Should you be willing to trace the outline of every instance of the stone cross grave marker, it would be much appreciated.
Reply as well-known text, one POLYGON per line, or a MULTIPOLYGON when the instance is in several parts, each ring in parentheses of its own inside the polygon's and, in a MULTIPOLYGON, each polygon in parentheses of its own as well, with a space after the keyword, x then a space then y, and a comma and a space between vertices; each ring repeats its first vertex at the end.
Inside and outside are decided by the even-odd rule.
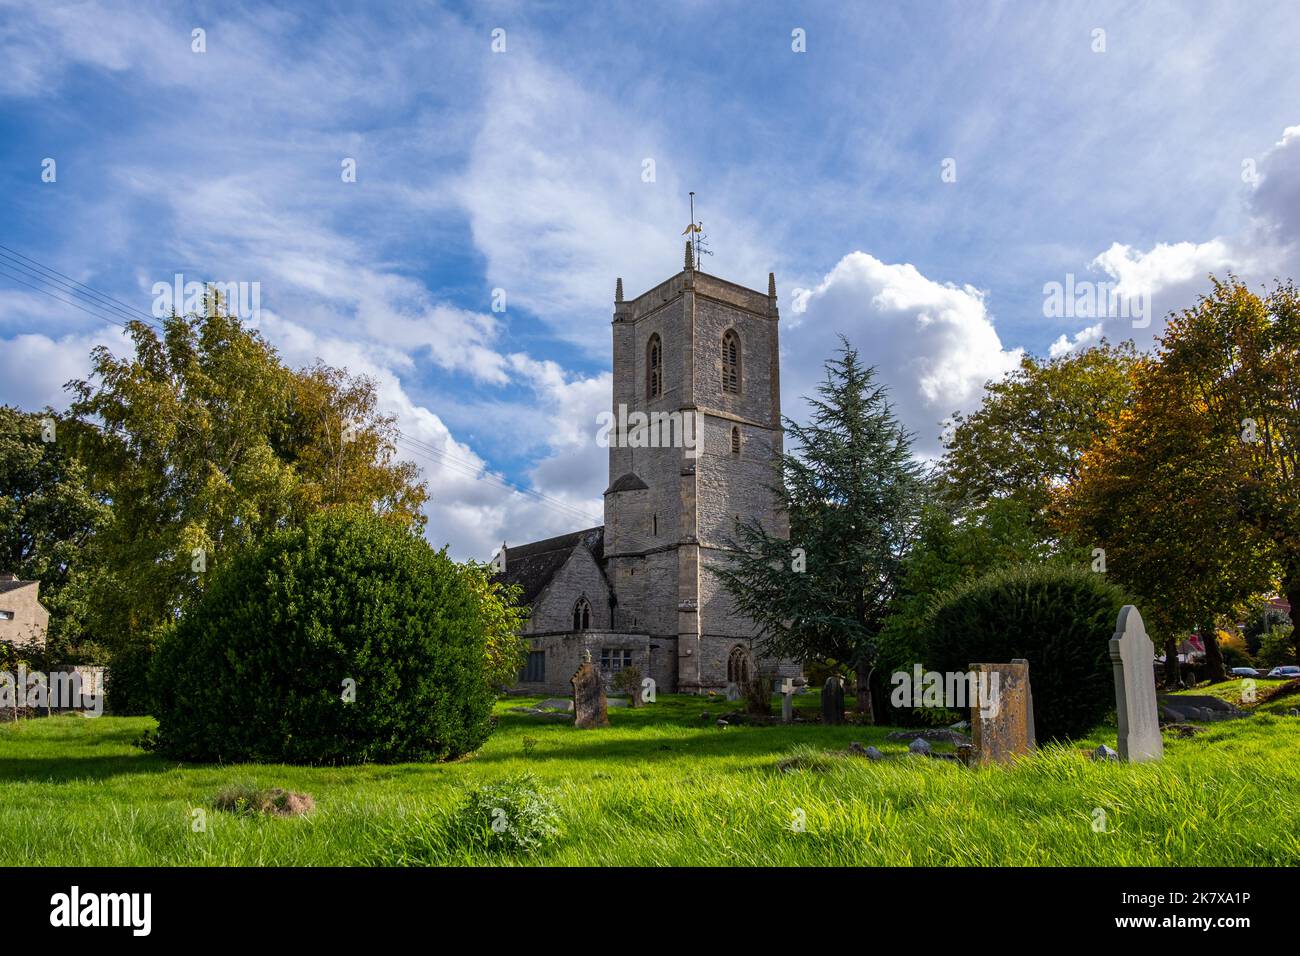
POLYGON ((1118 724, 1118 751, 1121 760, 1135 763, 1161 760, 1163 756, 1163 743, 1160 730, 1154 672, 1154 644, 1147 635, 1140 614, 1135 606, 1127 605, 1120 610, 1116 633, 1109 643, 1114 676, 1118 724))
POLYGON ((575 727, 584 729, 609 726, 606 695, 599 669, 591 661, 589 652, 571 680, 574 692, 575 727))
POLYGON ((824 724, 837 725, 844 723, 844 695, 843 678, 836 676, 831 676, 826 680, 821 693, 822 716, 824 724))
POLYGON ((978 663, 969 665, 969 670, 974 673, 982 697, 971 702, 970 716, 973 750, 970 761, 975 765, 1010 762, 1018 756, 1028 755, 1033 748, 1031 699, 1027 663, 1021 660, 1013 663, 978 663))
POLYGON ((795 686, 792 678, 785 678, 781 684, 780 689, 782 696, 782 723, 789 724, 793 722, 793 695, 795 691, 795 686))

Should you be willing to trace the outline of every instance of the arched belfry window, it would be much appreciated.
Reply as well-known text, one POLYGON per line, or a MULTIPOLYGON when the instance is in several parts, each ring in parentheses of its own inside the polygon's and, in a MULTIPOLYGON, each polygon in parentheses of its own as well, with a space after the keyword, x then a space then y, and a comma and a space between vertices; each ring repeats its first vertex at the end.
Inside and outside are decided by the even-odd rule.
POLYGON ((739 339, 734 330, 728 330, 722 337, 721 349, 722 369, 721 379, 723 392, 739 394, 741 390, 741 352, 739 339))
POLYGON ((741 449, 741 435, 738 426, 733 426, 731 433, 731 454, 739 456, 741 449))
POLYGON ((574 607, 573 616, 573 631, 584 631, 590 629, 591 615, 591 607, 585 596, 578 599, 574 607))
POLYGON ((647 345, 647 398, 655 398, 663 393, 662 346, 658 334, 652 334, 647 345))

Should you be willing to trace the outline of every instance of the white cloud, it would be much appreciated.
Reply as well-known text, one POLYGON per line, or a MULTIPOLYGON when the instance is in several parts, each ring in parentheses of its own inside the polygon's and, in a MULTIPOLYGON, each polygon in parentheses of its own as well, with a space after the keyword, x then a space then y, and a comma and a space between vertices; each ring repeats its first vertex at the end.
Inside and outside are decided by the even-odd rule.
POLYGON ((958 286, 929 279, 910 264, 887 264, 860 250, 845 256, 815 288, 794 291, 791 321, 782 320, 784 413, 800 421, 804 409, 794 407, 790 399, 811 394, 822 376, 822 363, 837 350, 839 333, 857 347, 864 362, 877 368, 879 380, 887 385, 899 419, 917 434, 917 452, 927 457, 939 455, 941 425, 953 412, 970 410, 979 402, 985 382, 1002 376, 1018 364, 1023 350, 1004 348, 988 312, 983 294, 971 285, 958 286))
POLYGON ((1169 315, 1194 306, 1199 296, 1210 292, 1209 275, 1224 279, 1230 272, 1249 284, 1268 283, 1275 277, 1300 278, 1300 126, 1286 128, 1282 137, 1262 158, 1258 166, 1258 178, 1245 199, 1250 222, 1241 235, 1218 237, 1202 242, 1158 243, 1145 251, 1117 241, 1093 259, 1090 268, 1103 274, 1113 283, 1117 297, 1108 314, 1073 335, 1062 334, 1052 345, 1049 354, 1056 356, 1090 345, 1105 337, 1114 342, 1132 338, 1140 348, 1147 348, 1163 334, 1169 315), (1132 316, 1142 295, 1149 296, 1149 325, 1135 324, 1132 316))
POLYGON ((63 387, 70 380, 88 378, 91 368, 90 350, 98 345, 107 345, 118 353, 130 352, 130 343, 107 326, 104 331, 93 331, 87 334, 69 334, 56 339, 39 333, 20 334, 8 339, 0 339, 0 389, 3 393, 3 401, 28 411, 40 410, 48 406, 60 411, 66 409, 72 397, 63 387))

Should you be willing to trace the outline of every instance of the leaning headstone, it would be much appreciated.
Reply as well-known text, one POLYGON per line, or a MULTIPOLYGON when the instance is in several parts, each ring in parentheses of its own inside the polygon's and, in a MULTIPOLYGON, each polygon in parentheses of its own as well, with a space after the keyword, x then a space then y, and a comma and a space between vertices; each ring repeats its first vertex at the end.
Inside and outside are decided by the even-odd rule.
POLYGON ((928 741, 918 737, 910 743, 908 749, 910 754, 914 755, 927 756, 931 754, 932 750, 931 746, 928 741))
POLYGON ((988 689, 988 699, 973 701, 971 706, 972 748, 971 762, 976 765, 1008 762, 1033 750, 1028 665, 1022 661, 1015 663, 981 663, 968 665, 975 674, 978 687, 988 689))
POLYGON ((793 722, 793 695, 795 691, 793 680, 787 677, 782 683, 780 689, 782 696, 782 723, 789 724, 793 722))
POLYGON ((1116 633, 1109 643, 1110 654, 1113 666, 1118 723, 1118 752, 1121 760, 1128 762, 1143 762, 1159 760, 1163 758, 1163 742, 1161 737, 1154 672, 1154 645, 1148 636, 1137 608, 1126 604, 1119 613, 1116 633))
POLYGON ((844 697, 843 678, 836 676, 831 676, 826 680, 821 693, 822 716, 824 724, 838 725, 844 722, 844 697))
POLYGON ((1101 745, 1092 752, 1091 757, 1094 761, 1118 761, 1119 757, 1118 753, 1107 745, 1101 745))
POLYGON ((574 690, 575 727, 580 728, 596 728, 609 726, 606 695, 600 673, 596 665, 588 657, 570 680, 574 690))

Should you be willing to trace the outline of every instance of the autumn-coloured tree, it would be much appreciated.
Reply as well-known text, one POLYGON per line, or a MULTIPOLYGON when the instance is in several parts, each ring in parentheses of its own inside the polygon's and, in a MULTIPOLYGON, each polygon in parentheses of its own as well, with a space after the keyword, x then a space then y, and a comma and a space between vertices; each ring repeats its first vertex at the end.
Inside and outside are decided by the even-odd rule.
POLYGON ((1141 596, 1143 616, 1153 634, 1164 639, 1170 681, 1177 679, 1176 650, 1178 637, 1197 627, 1203 638, 1211 679, 1224 680, 1224 669, 1215 634, 1214 619, 1270 585, 1272 565, 1258 535, 1240 519, 1237 498, 1238 476, 1233 460, 1225 452, 1193 384, 1185 375, 1155 360, 1144 360, 1133 366, 1134 398, 1131 407, 1123 409, 1103 436, 1081 458, 1077 479, 1057 492, 1054 510, 1061 530, 1098 549, 1096 569, 1114 577, 1129 591, 1141 596))
POLYGON ((1162 363, 1185 381, 1206 417, 1216 450, 1231 460, 1237 485, 1236 498, 1239 516, 1266 540, 1281 570, 1282 588, 1293 608, 1300 607, 1300 295, 1292 282, 1279 283, 1262 299, 1233 276, 1226 281, 1214 280, 1212 293, 1171 321, 1161 344, 1162 363))
POLYGON ((111 517, 95 534, 98 548, 110 575, 96 596, 96 610, 122 638, 137 637, 174 618, 180 607, 200 590, 207 571, 242 548, 327 506, 361 505, 404 525, 419 525, 426 492, 411 464, 394 461, 394 420, 377 413, 373 384, 321 366, 298 373, 284 366, 273 348, 210 295, 202 315, 169 316, 160 332, 142 321, 127 324, 135 354, 118 358, 103 346, 93 350, 91 379, 69 383, 76 398, 71 407, 94 494, 112 504, 111 517))

